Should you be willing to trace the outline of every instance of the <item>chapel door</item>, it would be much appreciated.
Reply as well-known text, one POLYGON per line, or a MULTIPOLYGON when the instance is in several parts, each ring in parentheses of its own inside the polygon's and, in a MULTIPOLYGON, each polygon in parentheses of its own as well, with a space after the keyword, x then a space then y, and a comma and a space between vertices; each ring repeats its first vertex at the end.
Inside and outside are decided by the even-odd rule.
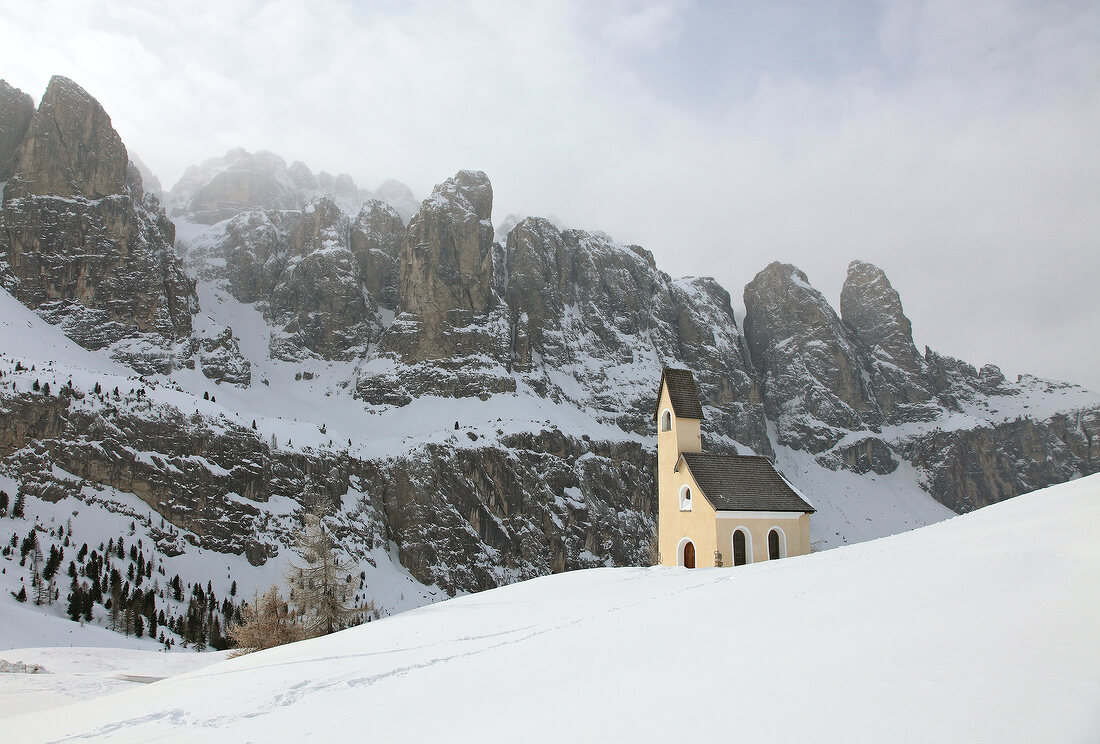
POLYGON ((685 546, 684 551, 684 566, 687 568, 695 568, 695 549, 692 542, 688 542, 685 546))
POLYGON ((733 542, 734 564, 736 566, 745 565, 747 562, 747 558, 745 534, 742 530, 738 529, 733 534, 733 542))

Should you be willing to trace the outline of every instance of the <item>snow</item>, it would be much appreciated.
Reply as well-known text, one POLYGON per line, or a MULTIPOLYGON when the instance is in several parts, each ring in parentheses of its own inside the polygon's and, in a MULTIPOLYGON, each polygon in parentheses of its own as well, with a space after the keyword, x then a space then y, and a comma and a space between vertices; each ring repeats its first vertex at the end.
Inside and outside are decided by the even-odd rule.
POLYGON ((117 695, 3 720, 8 740, 49 741, 72 737, 84 741, 304 741, 348 736, 375 740, 546 741, 626 741, 709 740, 952 742, 1095 742, 1100 736, 1100 646, 1095 641, 1095 619, 1100 609, 1100 544, 1093 533, 1100 516, 1099 475, 1039 491, 913 532, 803 557, 723 569, 596 569, 550 576, 438 604, 322 638, 226 661, 117 695))

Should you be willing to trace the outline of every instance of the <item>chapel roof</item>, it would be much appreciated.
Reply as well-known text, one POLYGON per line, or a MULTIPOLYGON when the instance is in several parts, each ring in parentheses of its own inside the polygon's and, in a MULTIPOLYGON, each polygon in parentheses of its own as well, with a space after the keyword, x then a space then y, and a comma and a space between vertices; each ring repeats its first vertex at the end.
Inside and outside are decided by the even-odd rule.
POLYGON ((679 418, 703 419, 704 418, 692 372, 686 369, 664 368, 657 395, 659 408, 660 390, 667 384, 674 414, 679 418))
POLYGON ((682 457, 703 494, 717 511, 778 511, 812 513, 816 510, 800 496, 765 457, 754 455, 735 455, 692 453, 683 453, 682 457))

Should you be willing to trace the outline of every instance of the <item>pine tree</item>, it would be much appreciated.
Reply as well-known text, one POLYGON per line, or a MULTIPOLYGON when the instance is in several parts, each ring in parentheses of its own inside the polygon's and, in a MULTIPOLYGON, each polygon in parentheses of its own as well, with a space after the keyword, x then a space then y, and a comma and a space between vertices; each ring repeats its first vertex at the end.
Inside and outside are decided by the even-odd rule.
POLYGON ((12 509, 12 517, 22 519, 24 518, 25 496, 22 492, 17 492, 12 509))
POLYGON ((20 545, 20 565, 25 567, 27 556, 33 551, 37 551, 38 545, 36 531, 32 528, 28 534, 23 540, 20 545))
POLYGON ((6 491, 0 490, 0 517, 6 516, 9 504, 9 496, 6 491))
POLYGON ((321 501, 313 510, 305 515, 304 526, 297 536, 297 548, 304 564, 300 566, 292 561, 288 567, 286 578, 299 621, 310 637, 325 635, 360 623, 364 614, 373 610, 373 605, 357 606, 352 603, 354 596, 354 585, 348 580, 351 564, 340 560, 336 552, 335 542, 324 525, 323 518, 330 505, 321 501))
POLYGON ((43 578, 40 570, 40 566, 43 556, 40 548, 36 545, 31 554, 31 564, 32 586, 35 590, 35 595, 34 604, 40 605, 49 603, 52 597, 52 589, 47 580, 43 578))
POLYGON ((84 602, 85 592, 74 576, 72 583, 66 611, 69 617, 74 621, 78 621, 84 613, 84 602))

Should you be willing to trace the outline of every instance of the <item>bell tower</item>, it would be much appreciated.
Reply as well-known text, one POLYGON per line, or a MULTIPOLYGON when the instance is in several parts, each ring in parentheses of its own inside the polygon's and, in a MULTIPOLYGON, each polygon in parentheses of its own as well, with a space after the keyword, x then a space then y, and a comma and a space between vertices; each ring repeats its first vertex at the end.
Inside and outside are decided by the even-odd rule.
MULTIPOLYGON (((703 417, 692 372, 684 369, 664 368, 658 392, 656 410, 658 462, 657 482, 658 488, 658 542, 663 545, 661 535, 675 531, 671 523, 678 518, 682 508, 680 490, 680 479, 676 474, 675 469, 681 454, 702 452, 700 425, 703 417)), ((662 562, 668 562, 669 556, 663 555, 667 548, 662 548, 662 562)))

